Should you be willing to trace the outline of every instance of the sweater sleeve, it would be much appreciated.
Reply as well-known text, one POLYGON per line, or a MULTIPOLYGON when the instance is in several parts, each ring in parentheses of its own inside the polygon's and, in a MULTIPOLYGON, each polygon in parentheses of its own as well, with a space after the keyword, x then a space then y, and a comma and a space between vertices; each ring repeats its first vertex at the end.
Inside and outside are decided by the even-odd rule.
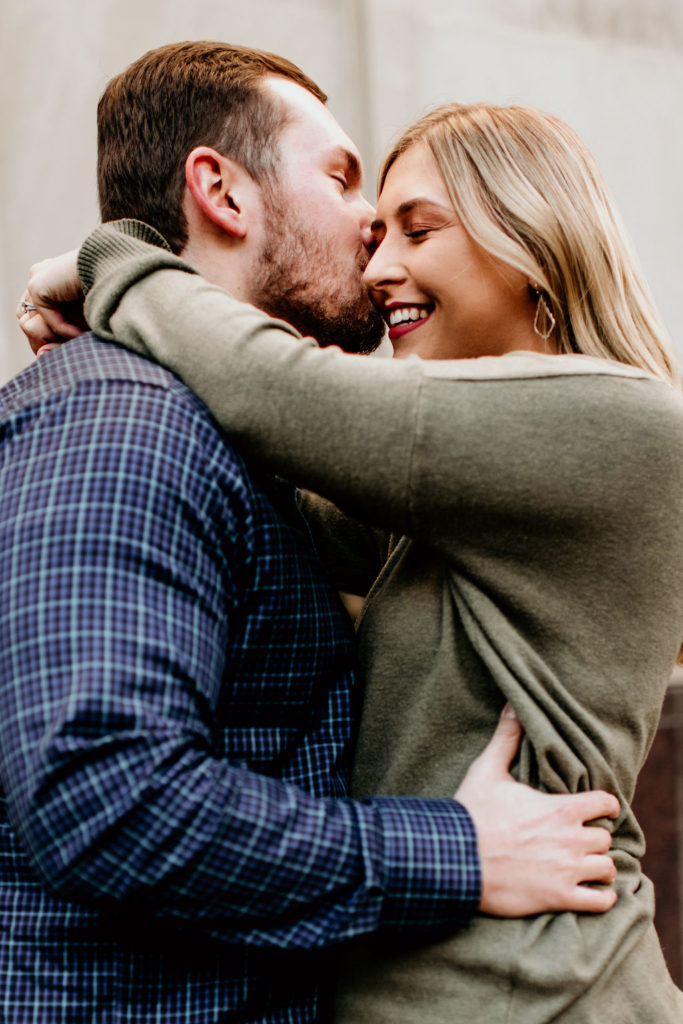
MULTIPOLYGON (((125 234, 131 221, 99 227, 80 250, 79 269, 87 292, 86 315, 92 328, 102 337, 119 342, 171 368, 205 402, 228 435, 239 439, 240 448, 274 471, 317 493, 322 493, 356 518, 389 526, 397 532, 408 532, 410 452, 415 426, 420 378, 418 362, 410 365, 347 355, 336 348, 320 349, 312 338, 302 339, 291 326, 271 318, 198 277, 186 263, 166 251, 125 234)), ((146 237, 159 243, 161 237, 151 232, 146 237)))
POLYGON ((240 302, 196 275, 186 263, 151 242, 164 243, 160 236, 142 224, 125 221, 97 228, 80 252, 79 269, 88 294, 85 313, 93 329, 170 367, 203 399, 227 433, 238 440, 241 449, 299 485, 326 496, 355 519, 447 548, 455 532, 443 513, 457 516, 462 528, 484 511, 495 531, 502 520, 510 524, 566 520, 566 512, 580 508, 588 519, 599 511, 604 498, 602 484, 613 460, 614 445, 601 443, 601 432, 606 421, 612 435, 623 433, 624 411, 632 415, 645 376, 646 387, 665 388, 635 369, 579 356, 545 356, 532 353, 445 362, 373 359, 347 354, 334 347, 320 349, 312 339, 302 339, 290 326, 240 302), (587 482, 581 494, 570 483, 578 478, 587 482), (611 402, 615 389, 623 394, 620 403, 611 402), (590 478, 580 468, 589 460, 590 478))

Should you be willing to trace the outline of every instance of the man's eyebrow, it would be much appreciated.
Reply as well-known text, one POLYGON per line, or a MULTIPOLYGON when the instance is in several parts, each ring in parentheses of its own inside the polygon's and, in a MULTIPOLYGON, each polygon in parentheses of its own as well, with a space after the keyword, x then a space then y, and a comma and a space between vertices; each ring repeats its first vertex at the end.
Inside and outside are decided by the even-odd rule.
MULTIPOLYGON (((395 211, 395 217, 400 218, 409 213, 417 207, 424 206, 432 207, 452 214, 453 211, 438 201, 425 196, 419 196, 402 202, 395 211)), ((378 219, 371 223, 371 231, 381 230, 385 226, 385 221, 378 219)))

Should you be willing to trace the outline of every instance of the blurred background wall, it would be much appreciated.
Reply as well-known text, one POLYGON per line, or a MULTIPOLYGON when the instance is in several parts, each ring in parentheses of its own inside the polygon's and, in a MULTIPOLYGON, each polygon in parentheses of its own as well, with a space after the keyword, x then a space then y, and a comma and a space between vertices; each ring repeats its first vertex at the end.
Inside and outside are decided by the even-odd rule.
MULTIPOLYGON (((618 201, 669 329, 683 355, 683 294, 680 247, 683 236, 683 133, 680 128, 680 104, 683 99, 683 0, 190 0, 0 0, 0 236, 2 240, 0 286, 0 386, 32 358, 15 322, 14 312, 30 263, 79 244, 97 220, 95 193, 95 107, 106 81, 147 49, 181 39, 221 39, 281 52, 301 65, 329 93, 331 110, 358 143, 366 163, 368 198, 373 198, 377 163, 390 138, 425 110, 449 99, 523 103, 542 107, 569 121, 592 147, 618 201)), ((683 674, 672 685, 657 743, 639 789, 639 812, 652 848, 646 867, 657 881, 660 911, 659 927, 673 973, 679 982, 683 976, 680 904, 683 869, 683 674)))
POLYGON ((222 39, 281 52, 298 63, 329 92, 331 109, 360 146, 367 166, 367 195, 373 198, 376 165, 388 141, 423 110, 451 99, 526 103, 544 108, 569 121, 592 147, 617 198, 670 331, 683 353, 683 288, 678 281, 683 230, 683 144, 679 103, 683 95, 683 0, 435 0, 191 0, 0 0, 0 84, 1 162, 0 385, 31 358, 20 337, 13 312, 31 262, 78 244, 96 221, 95 178, 95 106, 106 81, 148 48, 180 39, 222 39))

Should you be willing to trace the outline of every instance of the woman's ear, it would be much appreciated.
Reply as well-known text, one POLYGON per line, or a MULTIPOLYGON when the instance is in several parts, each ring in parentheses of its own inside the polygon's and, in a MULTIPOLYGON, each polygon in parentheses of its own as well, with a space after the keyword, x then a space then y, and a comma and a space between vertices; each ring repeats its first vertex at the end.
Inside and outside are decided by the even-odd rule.
POLYGON ((247 231, 247 219, 244 201, 249 191, 249 182, 253 186, 251 178, 241 165, 208 146, 199 146, 192 150, 185 161, 185 178, 187 187, 194 203, 209 220, 232 238, 245 238, 247 231))

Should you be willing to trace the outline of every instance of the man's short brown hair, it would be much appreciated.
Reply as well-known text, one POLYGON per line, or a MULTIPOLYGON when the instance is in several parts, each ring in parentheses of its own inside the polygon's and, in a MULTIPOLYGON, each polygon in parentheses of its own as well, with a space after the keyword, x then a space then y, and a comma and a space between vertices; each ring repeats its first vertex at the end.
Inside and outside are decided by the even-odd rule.
POLYGON ((98 105, 98 197, 103 221, 133 216, 150 224, 162 233, 176 253, 187 243, 187 227, 182 205, 185 184, 184 166, 187 155, 198 145, 207 145, 239 162, 259 184, 274 178, 278 163, 278 136, 287 119, 281 103, 262 89, 263 80, 272 74, 293 80, 325 103, 327 96, 296 65, 277 55, 240 46, 214 42, 184 42, 149 51, 109 83, 98 105))

